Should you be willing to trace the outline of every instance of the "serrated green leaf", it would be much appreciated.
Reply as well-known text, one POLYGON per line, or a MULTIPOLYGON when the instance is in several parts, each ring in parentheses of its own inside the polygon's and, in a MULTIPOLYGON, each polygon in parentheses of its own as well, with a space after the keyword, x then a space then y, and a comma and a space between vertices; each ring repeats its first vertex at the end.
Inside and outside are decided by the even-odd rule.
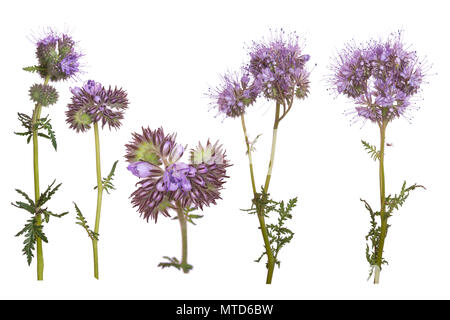
POLYGON ((30 66, 28 67, 24 67, 23 70, 29 72, 33 73, 38 72, 46 70, 45 69, 39 66, 30 66))
POLYGON ((62 184, 63 183, 60 183, 54 187, 53 187, 56 182, 56 180, 54 180, 47 188, 43 193, 41 193, 40 197, 37 204, 38 207, 41 207, 51 199, 53 195, 57 192, 62 184))
POLYGON ((379 160, 380 156, 380 153, 375 146, 371 145, 367 142, 363 140, 361 140, 362 143, 364 147, 367 152, 371 157, 374 161, 379 160))
POLYGON ((183 264, 175 257, 171 258, 167 256, 165 256, 162 258, 168 260, 168 262, 160 262, 157 266, 162 268, 162 269, 170 267, 174 267, 178 270, 182 270, 186 273, 193 269, 193 266, 189 264, 183 264))
MULTIPOLYGON (((275 264, 279 267, 281 262, 278 258, 281 249, 292 240, 294 236, 294 233, 284 225, 292 216, 291 212, 298 202, 297 198, 290 199, 287 204, 283 201, 276 201, 271 199, 269 194, 265 193, 263 187, 261 193, 257 194, 250 209, 241 210, 250 214, 255 214, 270 218, 270 213, 274 212, 278 214, 277 223, 268 223, 266 226, 269 242, 274 259, 275 264)), ((260 262, 264 256, 267 256, 267 250, 264 246, 264 252, 254 261, 260 262)), ((268 267, 268 263, 266 263, 266 267, 268 267)))
POLYGON ((75 202, 73 202, 77 215, 76 219, 78 220, 76 223, 84 228, 88 235, 91 240, 99 240, 99 234, 91 230, 87 222, 86 218, 82 215, 81 211, 75 202))
POLYGON ((33 252, 35 249, 35 244, 38 238, 47 243, 48 240, 43 231, 43 225, 36 225, 36 217, 32 217, 34 218, 28 220, 23 229, 16 234, 16 237, 23 235, 25 235, 25 239, 23 243, 24 247, 22 250, 23 254, 27 256, 28 265, 30 265, 34 256, 33 252))
MULTIPOLYGON (((117 161, 115 161, 107 177, 102 179, 102 182, 103 188, 109 195, 111 190, 115 190, 115 186, 113 185, 112 181, 114 177, 116 168, 118 163, 118 159, 117 161)), ((99 186, 95 186, 94 189, 97 189, 98 187, 99 186)))

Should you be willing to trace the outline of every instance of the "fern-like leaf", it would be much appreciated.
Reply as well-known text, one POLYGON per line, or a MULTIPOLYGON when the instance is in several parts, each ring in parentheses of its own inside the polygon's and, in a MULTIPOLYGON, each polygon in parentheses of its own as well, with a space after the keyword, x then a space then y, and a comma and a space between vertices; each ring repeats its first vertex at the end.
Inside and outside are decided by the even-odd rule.
POLYGON ((167 256, 162 257, 167 260, 169 261, 165 262, 160 262, 158 265, 159 268, 160 266, 163 270, 165 268, 174 267, 178 270, 182 270, 186 273, 193 269, 193 266, 189 264, 183 264, 175 257, 171 258, 167 256))
POLYGON ((51 141, 52 145, 56 152, 57 148, 56 135, 51 124, 51 120, 47 117, 39 119, 33 126, 33 118, 23 113, 18 113, 18 119, 21 123, 21 125, 26 130, 22 132, 13 132, 17 135, 27 137, 27 144, 31 141, 33 134, 33 129, 36 129, 38 136, 42 137, 51 141), (38 130, 44 130, 48 133, 44 134, 38 130))
POLYGON ((45 69, 39 66, 30 66, 28 67, 24 67, 23 70, 29 72, 33 73, 42 71, 45 69))
POLYGON ((406 187, 406 181, 404 181, 401 190, 399 194, 390 195, 385 198, 385 201, 387 208, 386 212, 388 217, 391 216, 394 210, 398 210, 404 204, 406 200, 409 196, 410 192, 418 188, 426 189, 423 185, 414 184, 408 187, 406 187))
POLYGON ((37 203, 37 207, 41 207, 51 199, 53 195, 57 192, 62 184, 63 183, 60 183, 54 187, 53 187, 56 182, 56 180, 54 180, 47 188, 43 193, 41 193, 40 197, 37 203))
POLYGON ((91 230, 87 222, 86 218, 82 215, 81 211, 75 202, 74 203, 74 204, 77 215, 76 219, 79 220, 75 223, 83 227, 86 231, 88 235, 91 240, 99 240, 99 234, 91 230))
POLYGON ((380 157, 380 153, 375 146, 371 145, 367 142, 363 140, 361 140, 362 144, 363 144, 364 148, 374 161, 378 160, 380 157))
POLYGON ((47 243, 48 242, 47 238, 43 232, 43 225, 36 225, 36 217, 32 217, 34 218, 28 220, 23 229, 16 234, 16 237, 23 235, 25 235, 24 246, 22 250, 23 254, 27 256, 27 261, 28 265, 30 265, 34 256, 33 252, 35 249, 35 245, 38 238, 47 243))
MULTIPOLYGON (((366 239, 368 242, 366 246, 366 258, 370 265, 369 280, 372 275, 374 268, 377 264, 377 258, 380 253, 380 245, 382 234, 381 227, 378 223, 377 218, 381 219, 381 213, 378 211, 373 211, 367 201, 361 199, 370 215, 370 223, 371 227, 368 234, 366 235, 366 239)), ((405 202, 408 197, 410 192, 418 188, 426 189, 421 185, 415 184, 407 188, 405 181, 399 194, 385 196, 386 211, 384 214, 384 218, 387 225, 386 233, 384 236, 385 238, 390 226, 387 222, 390 217, 391 217, 394 210, 398 210, 405 202)), ((380 268, 384 264, 389 264, 383 257, 380 268)))
MULTIPOLYGON (((368 233, 365 238, 368 242, 366 245, 366 258, 370 266, 376 265, 377 263, 378 250, 381 236, 381 228, 378 224, 376 217, 381 215, 380 213, 374 211, 366 200, 360 199, 360 201, 364 203, 365 207, 369 212, 370 218, 370 223, 371 227, 368 233)), ((371 267, 369 278, 372 274, 373 270, 371 267)), ((388 263, 385 260, 384 263, 388 263)))
POLYGON ((41 210, 41 211, 44 216, 45 222, 48 223, 50 219, 51 216, 58 218, 61 218, 69 213, 70 212, 64 212, 60 214, 56 214, 50 211, 45 208, 46 209, 41 210))
MULTIPOLYGON (((284 225, 288 220, 292 219, 292 210, 297 204, 297 198, 290 199, 287 204, 283 201, 276 201, 271 199, 269 194, 264 192, 263 187, 261 193, 257 194, 250 209, 241 210, 251 214, 257 214, 269 218, 271 213, 274 212, 278 214, 277 224, 267 224, 266 227, 272 253, 274 257, 275 264, 279 267, 281 263, 278 257, 281 249, 292 240, 294 236, 294 233, 284 225)), ((254 262, 260 262, 264 256, 267 256, 266 248, 264 246, 264 251, 254 262)), ((266 263, 266 267, 268 267, 268 263, 266 263)))
POLYGON ((55 151, 57 151, 57 144, 55 131, 54 131, 49 118, 46 116, 45 118, 41 118, 38 123, 38 130, 41 129, 46 130, 48 134, 38 133, 38 135, 51 141, 53 148, 54 146, 55 151))
MULTIPOLYGON (((114 177, 117 164, 118 164, 118 160, 116 161, 115 161, 110 171, 110 172, 106 178, 103 178, 102 185, 103 185, 103 189, 109 194, 110 194, 110 191, 115 190, 115 187, 112 181, 114 177)), ((98 187, 99 186, 95 186, 94 189, 97 189, 98 187)))

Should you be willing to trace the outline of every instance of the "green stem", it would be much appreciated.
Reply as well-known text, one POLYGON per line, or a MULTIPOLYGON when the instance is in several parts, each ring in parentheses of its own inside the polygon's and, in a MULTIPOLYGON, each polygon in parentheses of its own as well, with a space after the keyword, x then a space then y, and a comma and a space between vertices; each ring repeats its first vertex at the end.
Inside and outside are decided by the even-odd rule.
MULTIPOLYGON (((266 284, 271 284, 274 270, 275 263, 275 259, 271 248, 269 238, 265 221, 264 211, 264 207, 260 207, 262 208, 257 208, 257 214, 261 232, 263 237, 266 253, 268 260, 267 265, 268 271, 266 280, 266 284)), ((278 125, 280 121, 280 105, 278 102, 276 105, 275 117, 273 129, 272 145, 270 158, 268 170, 263 191, 267 193, 269 187, 275 155, 277 136, 278 125)), ((243 130, 245 138, 245 142, 247 147, 247 152, 249 160, 249 165, 252 185, 252 189, 254 194, 254 198, 258 197, 257 196, 255 180, 254 176, 252 159, 251 152, 251 148, 248 137, 246 129, 244 116, 242 114, 241 121, 243 130)))
POLYGON ((251 180, 252 188, 254 196, 255 198, 257 194, 255 180, 254 175, 253 164, 252 159, 251 148, 248 137, 246 128, 244 114, 242 114, 241 117, 241 121, 245 139, 245 141, 247 149, 247 153, 249 161, 249 165, 251 180))
POLYGON ((270 158, 267 176, 266 177, 264 188, 264 192, 267 193, 268 191, 269 186, 271 178, 274 161, 276 146, 278 125, 280 121, 280 105, 281 104, 277 103, 274 123, 273 130, 272 145, 270 158))
MULTIPOLYGON (((34 181, 35 203, 37 204, 39 200, 40 194, 39 171, 39 158, 38 135, 38 131, 37 124, 40 118, 42 108, 42 104, 36 104, 33 114, 32 125, 33 154, 33 163, 34 181)), ((43 280, 44 260, 43 255, 42 238, 37 237, 36 242, 37 240, 37 280, 43 280)), ((36 214, 36 225, 42 225, 42 219, 41 214, 36 214)), ((43 84, 48 84, 50 78, 51 77, 47 76, 43 84)))
MULTIPOLYGON (((181 208, 181 203, 177 203, 177 213, 180 224, 182 243, 182 252, 181 265, 183 266, 187 266, 188 245, 187 240, 187 223, 185 215, 182 206, 181 208)), ((188 273, 189 270, 186 268, 182 268, 184 273, 188 273)))
MULTIPOLYGON (((276 105, 275 117, 273 129, 272 143, 270 159, 264 187, 264 193, 268 194, 268 191, 272 173, 276 148, 278 126, 280 121, 280 103, 277 102, 276 105)), ((270 244, 265 222, 264 212, 258 212, 258 218, 260 223, 263 236, 265 244, 268 261, 268 271, 266 280, 266 284, 271 284, 275 265, 275 261, 273 253, 270 244)))
POLYGON ((381 229, 380 240, 377 252, 377 264, 378 268, 375 269, 374 283, 378 285, 379 280, 382 262, 383 248, 384 248, 385 238, 387 234, 387 218, 386 214, 385 193, 385 181, 384 164, 385 142, 385 138, 387 123, 380 123, 380 143, 379 166, 379 171, 380 193, 380 209, 381 229))
MULTIPOLYGON (((96 164, 97 186, 97 192, 98 190, 97 199, 96 216, 94 232, 99 235, 100 216, 101 212, 103 186, 101 174, 100 153, 99 131, 97 123, 94 123, 95 144, 96 158, 96 164)), ((99 280, 98 261, 98 240, 94 239, 92 241, 93 245, 94 263, 94 277, 99 280)))

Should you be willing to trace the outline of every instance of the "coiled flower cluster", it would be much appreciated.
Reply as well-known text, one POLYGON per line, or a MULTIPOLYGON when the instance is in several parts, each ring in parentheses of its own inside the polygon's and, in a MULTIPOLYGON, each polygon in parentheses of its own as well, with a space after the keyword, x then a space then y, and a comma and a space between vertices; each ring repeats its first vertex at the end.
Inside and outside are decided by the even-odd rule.
POLYGON ((36 55, 39 63, 38 70, 43 79, 48 77, 53 81, 65 80, 72 77, 79 72, 80 63, 79 60, 82 54, 76 51, 74 42, 71 37, 66 34, 58 34, 51 30, 46 36, 36 42, 36 55))
POLYGON ((151 218, 157 221, 158 215, 169 216, 170 209, 197 208, 201 209, 212 204, 216 204, 216 200, 220 198, 220 192, 227 177, 226 168, 230 166, 225 157, 225 153, 219 143, 212 144, 208 141, 205 146, 201 144, 191 151, 189 163, 181 162, 185 147, 176 143, 174 134, 166 135, 161 127, 155 131, 148 128, 142 128, 142 133, 133 133, 132 141, 126 145, 127 152, 125 157, 129 163, 128 169, 131 173, 140 178, 137 189, 131 195, 131 201, 145 219, 151 218))
POLYGON ((275 101, 284 107, 286 112, 292 105, 294 98, 305 99, 309 93, 309 72, 306 67, 306 63, 310 60, 310 55, 304 54, 297 35, 293 33, 288 34, 281 30, 267 41, 253 42, 248 52, 249 62, 241 68, 241 73, 223 75, 221 84, 217 87, 210 90, 208 95, 212 100, 212 106, 218 109, 219 113, 232 118, 240 116, 245 113, 245 109, 254 103, 259 96, 275 101))
POLYGON ((401 38, 401 33, 392 36, 386 41, 371 41, 358 45, 351 43, 340 53, 332 67, 333 73, 331 77, 331 84, 338 94, 342 94, 354 101, 356 105, 355 110, 357 116, 376 122, 390 121, 405 114, 414 104, 411 98, 420 91, 420 87, 423 82, 424 75, 423 64, 419 59, 415 51, 411 51, 406 48, 401 38))
POLYGON ((128 107, 129 102, 125 91, 116 87, 112 90, 111 86, 107 89, 97 82, 90 80, 85 83, 83 87, 76 87, 70 89, 73 95, 70 103, 66 112, 67 119, 66 120, 70 127, 78 132, 83 132, 89 130, 92 123, 101 123, 103 128, 106 124, 110 128, 118 129, 121 125, 121 121, 123 118, 124 112, 128 107))

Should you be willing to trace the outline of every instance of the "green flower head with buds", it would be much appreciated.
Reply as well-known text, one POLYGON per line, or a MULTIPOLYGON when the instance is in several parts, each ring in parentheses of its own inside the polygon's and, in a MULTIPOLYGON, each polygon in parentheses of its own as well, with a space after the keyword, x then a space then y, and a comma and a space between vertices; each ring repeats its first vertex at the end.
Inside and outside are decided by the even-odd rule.
POLYGON ((34 84, 29 90, 29 94, 32 101, 43 106, 47 106, 52 105, 56 103, 58 99, 58 94, 55 88, 49 85, 45 84, 34 84))

